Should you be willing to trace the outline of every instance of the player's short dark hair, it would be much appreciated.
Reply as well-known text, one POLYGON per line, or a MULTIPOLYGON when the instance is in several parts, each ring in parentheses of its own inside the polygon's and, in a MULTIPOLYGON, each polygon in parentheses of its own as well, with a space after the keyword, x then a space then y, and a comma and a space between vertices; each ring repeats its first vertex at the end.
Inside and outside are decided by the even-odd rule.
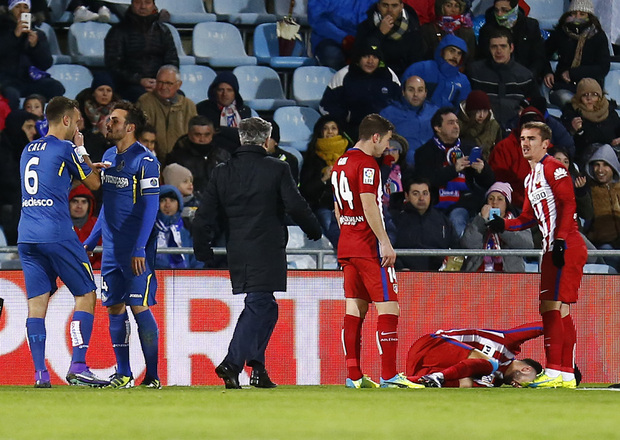
POLYGON ((549 126, 542 122, 536 121, 532 121, 524 124, 521 128, 521 133, 525 129, 537 129, 543 141, 546 140, 550 140, 552 136, 552 132, 549 126))
POLYGON ((490 33, 489 34, 489 46, 490 44, 490 40, 494 38, 507 38, 508 45, 513 44, 514 40, 513 35, 511 30, 502 26, 498 26, 500 27, 493 27, 490 33))
POLYGON ((446 106, 438 109, 432 117, 430 123, 431 121, 431 127, 434 133, 434 127, 440 127, 443 123, 443 116, 452 113, 456 115, 458 111, 454 107, 446 106))
POLYGON ((530 358, 526 358, 521 361, 532 367, 535 371, 537 375, 541 373, 543 369, 542 365, 538 362, 530 358))
POLYGON ((359 128, 359 140, 370 140, 374 134, 379 134, 382 138, 390 131, 394 131, 395 129, 394 125, 388 120, 378 114, 370 114, 365 116, 361 122, 359 128))
POLYGON ((192 127, 197 126, 207 126, 214 127, 214 125, 212 121, 207 117, 203 115, 198 115, 191 118, 188 123, 188 132, 192 127))
POLYGON ((113 110, 123 110, 127 112, 126 118, 126 123, 135 125, 135 129, 134 134, 137 139, 142 133, 147 122, 147 117, 145 113, 135 105, 126 101, 117 102, 117 103, 113 106, 113 110))
POLYGON ((58 122, 68 113, 73 111, 73 109, 79 109, 79 105, 77 101, 72 99, 67 98, 63 96, 58 96, 51 99, 46 108, 45 114, 47 119, 50 124, 53 124, 58 122))
POLYGON ((403 191, 405 192, 409 192, 411 186, 415 184, 426 184, 430 192, 431 188, 431 183, 428 179, 414 175, 405 179, 403 183, 403 191))

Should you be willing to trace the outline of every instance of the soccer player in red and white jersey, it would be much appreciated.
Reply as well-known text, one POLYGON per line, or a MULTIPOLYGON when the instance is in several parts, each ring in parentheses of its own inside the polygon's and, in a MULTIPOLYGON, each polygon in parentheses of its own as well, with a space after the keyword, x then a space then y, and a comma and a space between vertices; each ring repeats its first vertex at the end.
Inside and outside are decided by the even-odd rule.
POLYGON ((346 386, 352 388, 374 388, 379 385, 363 374, 360 367, 361 333, 362 325, 370 303, 374 302, 378 313, 377 332, 377 342, 381 358, 381 387, 421 388, 421 386, 410 381, 396 369, 396 357, 398 342, 397 328, 399 312, 397 297, 397 284, 394 267, 396 256, 385 229, 382 211, 382 196, 380 171, 376 159, 388 148, 394 127, 388 120, 376 114, 370 114, 363 119, 359 128, 359 140, 355 146, 340 157, 333 168, 331 178, 335 202, 335 213, 341 230, 338 249, 338 260, 343 269, 346 307, 342 336, 348 372, 346 386))
POLYGON ((521 351, 521 345, 528 340, 538 337, 543 333, 542 323, 538 322, 523 325, 508 330, 466 329, 440 330, 432 334, 424 335, 413 344, 408 353, 406 373, 411 381, 421 383, 428 387, 451 387, 500 386, 504 384, 520 388, 524 384, 532 382, 542 370, 542 365, 531 359, 516 360, 515 358, 521 351))
POLYGON ((570 306, 578 300, 578 291, 587 257, 587 248, 578 230, 575 199, 572 179, 562 164, 546 153, 551 137, 551 130, 546 124, 539 122, 530 122, 523 126, 520 136, 523 155, 529 162, 532 170, 525 180, 526 197, 522 213, 518 218, 505 220, 496 217, 488 223, 491 230, 521 230, 534 226, 537 222, 543 236, 543 256, 541 268, 540 312, 543 320, 546 369, 528 387, 576 388, 576 382, 574 372, 574 352, 576 340, 576 331, 570 312, 570 306))

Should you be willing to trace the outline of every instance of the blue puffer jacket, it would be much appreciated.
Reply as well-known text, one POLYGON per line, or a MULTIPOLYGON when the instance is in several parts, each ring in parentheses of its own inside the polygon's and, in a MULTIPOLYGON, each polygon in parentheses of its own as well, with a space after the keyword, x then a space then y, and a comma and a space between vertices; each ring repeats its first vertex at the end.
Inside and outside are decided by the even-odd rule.
POLYGON ((467 51, 467 46, 464 40, 451 34, 447 34, 440 42, 435 51, 434 60, 424 61, 413 64, 407 68, 402 78, 403 85, 410 76, 419 76, 425 81, 428 92, 428 98, 431 102, 439 107, 450 106, 458 108, 460 102, 466 99, 472 89, 467 76, 459 71, 459 66, 453 66, 443 59, 441 52, 445 48, 449 46, 455 46, 463 51, 463 59, 467 51))
POLYGON ((344 38, 349 35, 356 36, 358 24, 366 19, 366 12, 370 6, 376 2, 376 0, 314 0, 308 3, 308 18, 309 24, 312 30, 311 39, 313 52, 317 44, 324 39, 332 39, 340 44, 344 38))

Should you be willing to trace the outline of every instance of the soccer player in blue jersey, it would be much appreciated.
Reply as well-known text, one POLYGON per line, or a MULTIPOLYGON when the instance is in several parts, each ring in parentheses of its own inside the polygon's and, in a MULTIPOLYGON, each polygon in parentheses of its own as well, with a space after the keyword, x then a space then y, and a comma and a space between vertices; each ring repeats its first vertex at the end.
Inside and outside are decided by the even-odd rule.
POLYGON ((132 104, 124 102, 116 104, 109 117, 107 139, 114 142, 116 146, 109 149, 103 155, 102 162, 107 166, 102 172, 103 204, 98 220, 90 236, 85 243, 86 249, 92 249, 103 232, 102 281, 101 291, 103 303, 108 309, 110 335, 117 362, 117 371, 110 379, 110 388, 130 388, 134 386, 134 380, 129 361, 129 343, 130 327, 127 306, 131 309, 137 324, 141 344, 146 363, 146 375, 142 385, 153 388, 162 388, 157 370, 158 362, 158 326, 149 307, 156 304, 155 295, 157 284, 155 276, 156 233, 154 226, 159 205, 159 181, 160 165, 153 153, 137 141, 146 122, 145 114, 132 104))
POLYGON ((75 234, 69 212, 68 195, 73 179, 79 179, 91 190, 99 189, 101 183, 99 171, 92 165, 83 143, 83 137, 76 127, 81 118, 77 102, 64 97, 55 97, 49 103, 45 112, 50 125, 47 136, 31 142, 24 148, 20 162, 22 202, 21 216, 18 229, 18 250, 23 268, 28 300, 27 336, 35 368, 35 388, 51 388, 50 376, 45 363, 46 330, 45 319, 50 297, 57 291, 56 280, 59 276, 74 296, 75 306, 70 328, 73 349, 71 365, 66 377, 69 383, 75 385, 104 386, 109 382, 97 378, 89 369, 85 359, 93 327, 96 290, 92 269, 85 251, 75 234))

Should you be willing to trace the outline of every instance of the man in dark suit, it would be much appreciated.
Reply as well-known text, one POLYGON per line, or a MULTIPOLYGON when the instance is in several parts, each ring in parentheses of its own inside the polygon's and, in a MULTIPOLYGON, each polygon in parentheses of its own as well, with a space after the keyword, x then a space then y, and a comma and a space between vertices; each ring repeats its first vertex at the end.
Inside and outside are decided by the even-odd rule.
POLYGON ((267 150, 272 125, 260 118, 249 118, 241 121, 239 125, 240 146, 229 161, 215 168, 208 184, 205 196, 193 223, 195 257, 202 262, 212 258, 212 241, 218 229, 222 228, 226 234, 228 264, 234 294, 246 293, 245 307, 239 318, 225 358, 215 371, 225 384, 226 388, 240 388, 238 376, 246 364, 253 368, 249 384, 262 388, 272 388, 276 386, 270 379, 265 368, 265 351, 278 318, 278 307, 273 292, 286 290, 286 253, 287 231, 284 218, 285 213, 304 230, 310 239, 317 240, 321 238, 321 227, 305 200, 298 191, 286 162, 268 156, 267 150))

